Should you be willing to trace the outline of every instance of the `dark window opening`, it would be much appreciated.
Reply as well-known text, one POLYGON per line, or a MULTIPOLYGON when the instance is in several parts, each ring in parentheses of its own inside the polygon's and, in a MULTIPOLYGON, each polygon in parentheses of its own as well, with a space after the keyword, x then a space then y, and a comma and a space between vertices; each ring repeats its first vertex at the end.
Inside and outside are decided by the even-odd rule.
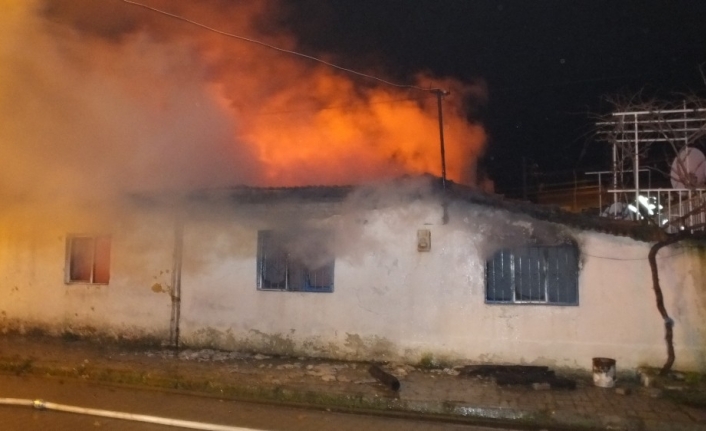
POLYGON ((299 236, 288 235, 272 231, 258 231, 258 244, 257 269, 258 281, 257 286, 259 290, 297 291, 308 292, 332 292, 334 283, 334 260, 325 250, 327 235, 299 236), (300 256, 294 252, 300 250, 307 250, 307 256, 300 256))
POLYGON ((578 248, 574 243, 551 246, 530 246, 513 249, 503 249, 496 252, 486 263, 486 303, 518 303, 568 305, 578 305, 578 248))

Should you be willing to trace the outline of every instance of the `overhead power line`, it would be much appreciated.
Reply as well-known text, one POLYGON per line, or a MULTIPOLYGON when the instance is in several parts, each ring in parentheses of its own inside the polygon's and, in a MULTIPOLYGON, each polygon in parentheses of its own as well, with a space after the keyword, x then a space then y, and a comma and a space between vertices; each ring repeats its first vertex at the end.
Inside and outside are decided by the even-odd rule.
MULTIPOLYGON (((605 260, 624 261, 637 261, 648 260, 648 257, 630 258, 614 257, 604 256, 600 256, 582 253, 587 256, 605 260)), ((683 250, 669 255, 656 257, 659 259, 665 259, 670 258, 684 254, 687 251, 683 250)))
POLYGON ((175 14, 144 4, 129 0, 121 0, 125 3, 144 8, 161 14, 202 28, 222 35, 258 45, 281 52, 297 56, 311 60, 342 71, 377 81, 392 86, 400 88, 405 88, 428 92, 440 91, 440 89, 432 88, 425 88, 413 85, 396 83, 371 75, 338 65, 307 54, 283 48, 273 45, 251 38, 223 31, 206 25, 182 16, 175 14))
POLYGON ((268 115, 294 114, 304 112, 318 112, 326 110, 330 110, 345 109, 358 106, 366 106, 386 104, 393 104, 403 102, 417 102, 433 96, 431 95, 425 95, 425 96, 390 99, 364 103, 365 102, 355 102, 343 104, 331 105, 307 109, 299 109, 276 111, 266 111, 258 113, 257 116, 268 115))

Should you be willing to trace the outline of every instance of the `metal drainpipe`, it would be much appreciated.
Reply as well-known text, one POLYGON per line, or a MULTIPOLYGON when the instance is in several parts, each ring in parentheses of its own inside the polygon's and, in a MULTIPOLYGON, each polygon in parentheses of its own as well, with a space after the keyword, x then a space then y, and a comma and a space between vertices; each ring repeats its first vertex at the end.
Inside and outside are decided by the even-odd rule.
POLYGON ((181 300, 181 278, 183 247, 183 220, 182 216, 178 216, 175 224, 174 241, 173 264, 172 268, 171 285, 172 286, 170 294, 172 304, 170 326, 170 344, 178 350, 180 340, 179 331, 181 300))

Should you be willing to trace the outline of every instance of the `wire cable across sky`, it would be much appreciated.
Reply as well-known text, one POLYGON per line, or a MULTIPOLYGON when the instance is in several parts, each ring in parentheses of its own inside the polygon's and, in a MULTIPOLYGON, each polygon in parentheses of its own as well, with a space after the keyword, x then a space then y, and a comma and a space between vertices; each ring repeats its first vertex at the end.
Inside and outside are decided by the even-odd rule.
POLYGON ((427 92, 444 91, 437 88, 425 88, 413 85, 396 83, 371 75, 338 65, 307 54, 279 47, 254 39, 247 37, 226 32, 206 25, 182 16, 178 15, 144 4, 129 0, 121 0, 125 3, 143 8, 202 28, 224 36, 259 45, 270 49, 311 60, 342 71, 376 81, 399 88, 407 88, 427 92))

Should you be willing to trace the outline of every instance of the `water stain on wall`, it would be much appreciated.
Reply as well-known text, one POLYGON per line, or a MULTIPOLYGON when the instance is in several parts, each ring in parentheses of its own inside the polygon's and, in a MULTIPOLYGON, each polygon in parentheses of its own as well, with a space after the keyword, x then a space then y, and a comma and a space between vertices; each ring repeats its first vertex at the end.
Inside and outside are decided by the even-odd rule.
POLYGON ((151 288, 152 291, 156 293, 160 293, 164 291, 160 283, 154 283, 151 288))

